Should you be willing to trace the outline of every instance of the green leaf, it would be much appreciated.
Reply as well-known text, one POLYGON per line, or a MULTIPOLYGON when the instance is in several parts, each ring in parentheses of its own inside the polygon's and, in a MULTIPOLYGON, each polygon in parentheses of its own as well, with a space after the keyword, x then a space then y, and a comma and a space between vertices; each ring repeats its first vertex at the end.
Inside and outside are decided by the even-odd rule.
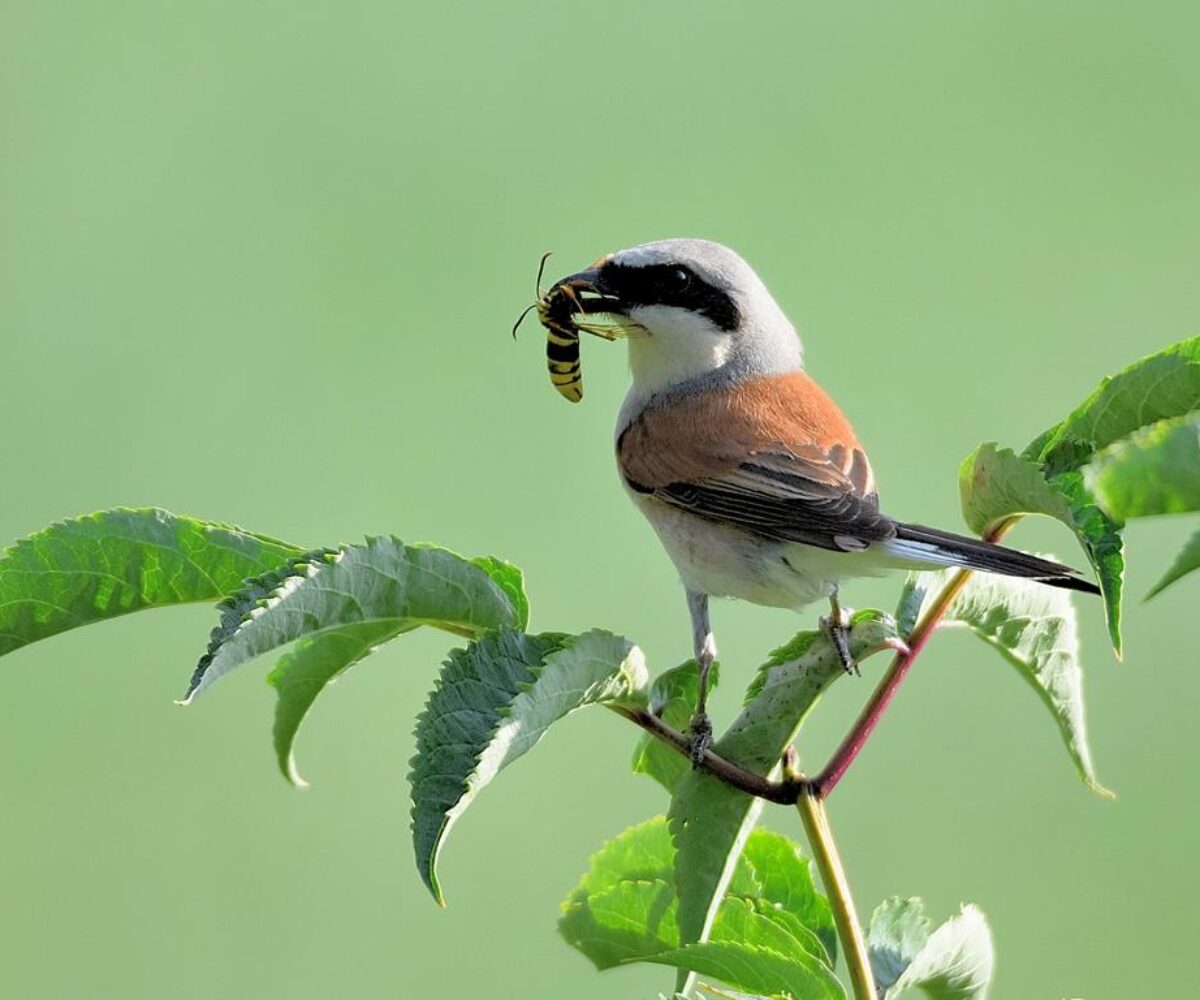
POLYGON ((407 545, 394 538, 371 538, 365 544, 311 554, 280 569, 223 603, 222 623, 214 631, 208 650, 197 666, 183 701, 187 703, 230 670, 260 655, 304 637, 364 622, 391 622, 401 631, 424 623, 471 639, 489 629, 523 625, 523 610, 509 594, 509 581, 499 585, 484 568, 442 548, 407 545))
POLYGON ((825 1000, 829 998, 845 998, 845 991, 829 969, 799 955, 784 955, 771 949, 732 941, 707 941, 660 953, 647 959, 651 962, 714 977, 740 990, 748 990, 758 994, 785 994, 795 1000, 825 1000))
POLYGON ((1030 514, 1049 515, 1072 527, 1071 506, 1062 492, 1047 481, 1039 464, 993 443, 982 444, 962 462, 959 475, 960 498, 965 521, 972 531, 983 537, 1001 523, 1015 516, 1030 514))
POLYGON ((287 543, 227 526, 175 515, 163 510, 118 508, 59 522, 19 542, 0 554, 0 655, 67 630, 148 608, 219 599, 238 589, 244 579, 261 573, 301 550, 287 543))
POLYGON ((903 585, 895 614, 896 625, 899 636, 908 638, 918 623, 928 595, 929 575, 916 572, 908 573, 903 585))
POLYGON ((837 956, 837 937, 831 909, 827 899, 816 890, 809 861, 797 843, 783 836, 759 828, 751 832, 744 848, 728 892, 769 904, 774 909, 791 915, 815 934, 831 965, 837 956))
POLYGON ((273 741, 281 771, 290 782, 299 787, 307 786, 295 763, 294 748, 299 729, 316 699, 340 674, 365 658, 380 646, 418 625, 394 620, 376 620, 352 624, 316 633, 300 639, 290 651, 280 658, 267 680, 277 691, 273 736, 273 741))
POLYGON ((530 604, 525 590, 523 574, 515 565, 491 556, 472 558, 472 563, 484 571, 492 580, 509 598, 513 611, 512 627, 522 630, 527 629, 530 618, 530 604))
MULTIPOLYGON (((974 575, 947 609, 944 625, 964 627, 992 647, 1031 685, 1056 722, 1064 744, 1081 778, 1094 791, 1109 798, 1112 794, 1097 782, 1087 739, 1076 611, 1068 592, 1033 581, 989 575, 974 575)), ((925 591, 937 594, 948 581, 953 571, 923 574, 925 591)))
POLYGON ((964 905, 959 914, 932 931, 921 900, 892 897, 880 905, 873 914, 868 931, 867 942, 877 987, 881 990, 881 1000, 897 1000, 908 989, 917 988, 935 1000, 986 1000, 993 973, 994 951, 990 930, 982 913, 976 906, 964 905))
POLYGON ((1147 600, 1157 595, 1184 576, 1200 567, 1200 530, 1197 530, 1185 544, 1182 550, 1178 553, 1174 562, 1170 568, 1146 595, 1147 600))
POLYGON ((1028 514, 1047 515, 1060 520, 1072 530, 1096 573, 1102 591, 1111 640, 1118 655, 1121 649, 1120 625, 1124 567, 1123 546, 1119 525, 1097 506, 1079 471, 1066 471, 1048 481, 1035 461, 993 444, 984 444, 966 458, 960 469, 960 494, 965 518, 972 529, 983 535, 1008 519, 1028 514))
POLYGON ((571 899, 564 906, 565 912, 559 923, 560 932, 567 942, 588 957, 598 970, 605 970, 631 962, 647 960, 655 955, 679 947, 675 899, 668 875, 664 878, 649 880, 624 880, 601 891, 588 891, 584 897, 571 899))
POLYGON ((1100 508, 1081 470, 1102 450, 1148 425, 1200 409, 1200 337, 1186 340, 1139 361, 1106 380, 1062 422, 1040 435, 1020 455, 986 444, 965 460, 959 477, 965 518, 973 530, 983 533, 1007 518, 1029 513, 1053 516, 1071 527, 1096 572, 1103 595, 1110 636, 1116 654, 1121 655, 1121 607, 1124 561, 1119 521, 1100 508))
MULTIPOLYGON (((716 986, 712 984, 702 982, 698 984, 701 991, 708 995, 728 1000, 790 1000, 787 996, 776 994, 769 996, 748 994, 740 991, 735 991, 716 986)), ((676 999, 681 994, 675 994, 676 999)))
MULTIPOLYGON (((277 692, 273 740, 281 771, 288 780, 300 788, 306 785, 295 764, 294 747, 300 727, 316 699, 328 684, 387 642, 424 624, 437 623, 404 616, 405 608, 398 604, 391 609, 397 617, 355 623, 322 631, 300 639, 292 650, 279 660, 268 679, 277 692)), ((514 611, 512 625, 523 628, 528 621, 528 604, 520 571, 511 565, 491 557, 470 561, 489 575, 509 599, 514 611)), ((489 626, 490 618, 479 622, 480 633, 489 626)))
POLYGON ((1123 539, 1119 525, 1100 509, 1087 489, 1081 472, 1076 471, 1059 475, 1053 482, 1063 493, 1072 509, 1072 527, 1092 566, 1102 593, 1109 636, 1115 654, 1119 659, 1122 654, 1121 622, 1125 564, 1123 539))
POLYGON ((642 653, 626 639, 598 630, 575 636, 549 634, 533 636, 506 630, 488 635, 464 649, 452 651, 416 727, 417 752, 412 761, 412 828, 419 872, 437 901, 445 903, 435 867, 449 830, 480 791, 506 766, 533 747, 553 723, 585 705, 645 705, 648 682, 642 653))
POLYGON ((728 894, 718 910, 709 941, 741 943, 772 950, 785 956, 803 960, 805 966, 813 969, 829 970, 831 963, 830 953, 825 949, 815 932, 794 915, 775 909, 775 905, 768 899, 745 899, 728 894))
MULTIPOLYGON (((700 770, 689 770, 680 782, 669 811, 671 833, 677 849, 675 885, 680 902, 678 917, 683 945, 706 940, 745 843, 761 811, 761 802, 700 770)), ((745 709, 714 747, 716 753, 762 776, 778 775, 780 757, 795 738, 803 720, 827 687, 845 673, 837 654, 824 631, 803 632, 772 655, 749 687, 745 709)), ((862 611, 851 617, 850 645, 854 656, 860 661, 898 640, 895 622, 890 616, 878 611, 862 611)))
POLYGON ((1078 469, 1097 452, 1140 428, 1163 419, 1181 416, 1200 408, 1200 337, 1193 337, 1139 360, 1116 375, 1104 379, 1098 388, 1063 421, 1038 437, 1026 450, 1024 456, 1044 466, 1048 477, 1078 469))
MULTIPOLYGON (((680 731, 686 730, 694 713, 699 691, 698 667, 693 659, 679 666, 665 671, 654 680, 651 690, 650 706, 667 724, 680 731)), ((687 759, 661 741, 646 734, 639 739, 632 762, 633 772, 649 775, 672 793, 680 779, 692 767, 687 759)), ((719 682, 719 664, 714 661, 709 674, 709 692, 714 691, 719 682)))
MULTIPOLYGON (((565 939, 602 970, 632 961, 646 961, 653 955, 680 947, 673 879, 675 853, 665 818, 660 817, 632 827, 610 841, 591 859, 589 871, 564 903, 559 928, 565 939)), ((828 902, 815 891, 808 862, 793 842, 777 834, 757 829, 750 837, 716 917, 711 940, 740 942, 790 955, 807 955, 826 967, 830 964, 835 933, 828 902)))
POLYGON ((1189 512, 1200 509, 1200 415, 1192 414, 1184 417, 1165 420, 1139 430, 1104 449, 1083 470, 1085 484, 1100 506, 1114 521, 1121 522, 1137 517, 1189 512))

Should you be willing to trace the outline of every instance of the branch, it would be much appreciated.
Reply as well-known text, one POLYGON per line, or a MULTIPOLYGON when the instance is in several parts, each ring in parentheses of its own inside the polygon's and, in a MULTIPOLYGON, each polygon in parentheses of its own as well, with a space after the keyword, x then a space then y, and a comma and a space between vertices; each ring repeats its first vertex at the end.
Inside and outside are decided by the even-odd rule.
MULTIPOLYGON (((726 783, 748 794, 782 805, 794 805, 799 797, 810 783, 803 779, 789 776, 780 781, 773 781, 746 769, 706 749, 700 767, 726 783)), ((691 740, 648 710, 623 706, 610 706, 619 714, 633 722, 654 737, 669 746, 684 757, 691 758, 691 740)))
MULTIPOLYGON (((851 729, 823 769, 811 782, 819 798, 826 798, 831 793, 867 742, 920 653, 940 624, 955 597, 960 593, 972 575, 972 570, 964 569, 958 571, 940 591, 907 639, 908 649, 898 652, 888 671, 851 729)), ((1015 517, 1000 521, 984 535, 984 542, 998 542, 1016 521, 1015 517)))
POLYGON ((813 858, 819 870, 832 910, 844 957, 856 1000, 876 1000, 877 995, 869 955, 841 861, 828 821, 824 802, 814 788, 800 796, 796 804, 812 849, 813 858))

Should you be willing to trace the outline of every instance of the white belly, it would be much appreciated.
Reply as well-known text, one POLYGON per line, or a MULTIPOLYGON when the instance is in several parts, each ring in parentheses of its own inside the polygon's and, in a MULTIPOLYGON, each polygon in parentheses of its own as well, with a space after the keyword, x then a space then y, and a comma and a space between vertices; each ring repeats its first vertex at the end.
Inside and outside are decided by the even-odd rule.
POLYGON ((868 551, 851 553, 836 552, 791 542, 766 541, 740 529, 708 521, 643 494, 629 491, 631 497, 652 525, 688 589, 700 593, 739 598, 760 605, 797 609, 830 596, 843 578, 874 575, 887 571, 877 554, 868 551))

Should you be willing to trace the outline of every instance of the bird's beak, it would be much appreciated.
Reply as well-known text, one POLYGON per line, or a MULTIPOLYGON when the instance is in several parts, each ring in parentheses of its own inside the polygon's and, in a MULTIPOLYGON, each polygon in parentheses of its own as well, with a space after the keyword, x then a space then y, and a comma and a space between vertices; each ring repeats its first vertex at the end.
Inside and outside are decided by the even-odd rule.
POLYGON ((549 312, 569 315, 573 325, 579 329, 610 340, 629 333, 625 307, 621 300, 605 282, 600 268, 594 267, 562 278, 549 289, 542 301, 549 312))
POLYGON ((583 305, 589 307, 587 311, 604 312, 618 314, 623 312, 620 300, 604 283, 601 268, 590 268, 560 279, 552 286, 547 295, 548 299, 559 293, 574 298, 583 305))

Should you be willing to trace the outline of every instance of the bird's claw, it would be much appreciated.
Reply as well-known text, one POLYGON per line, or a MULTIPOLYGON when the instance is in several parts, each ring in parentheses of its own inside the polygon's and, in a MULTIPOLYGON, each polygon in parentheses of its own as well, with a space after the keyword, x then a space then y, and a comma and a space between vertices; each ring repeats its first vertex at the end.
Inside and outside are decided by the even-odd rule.
POLYGON ((698 768, 703 764, 706 751, 711 747, 713 732, 711 721, 705 712, 699 712, 692 718, 689 728, 689 732, 691 736, 690 753, 693 768, 698 768))
POLYGON ((856 676, 860 675, 858 664, 854 658, 850 647, 847 623, 832 616, 827 616, 820 619, 820 626, 829 637, 845 672, 856 676))

